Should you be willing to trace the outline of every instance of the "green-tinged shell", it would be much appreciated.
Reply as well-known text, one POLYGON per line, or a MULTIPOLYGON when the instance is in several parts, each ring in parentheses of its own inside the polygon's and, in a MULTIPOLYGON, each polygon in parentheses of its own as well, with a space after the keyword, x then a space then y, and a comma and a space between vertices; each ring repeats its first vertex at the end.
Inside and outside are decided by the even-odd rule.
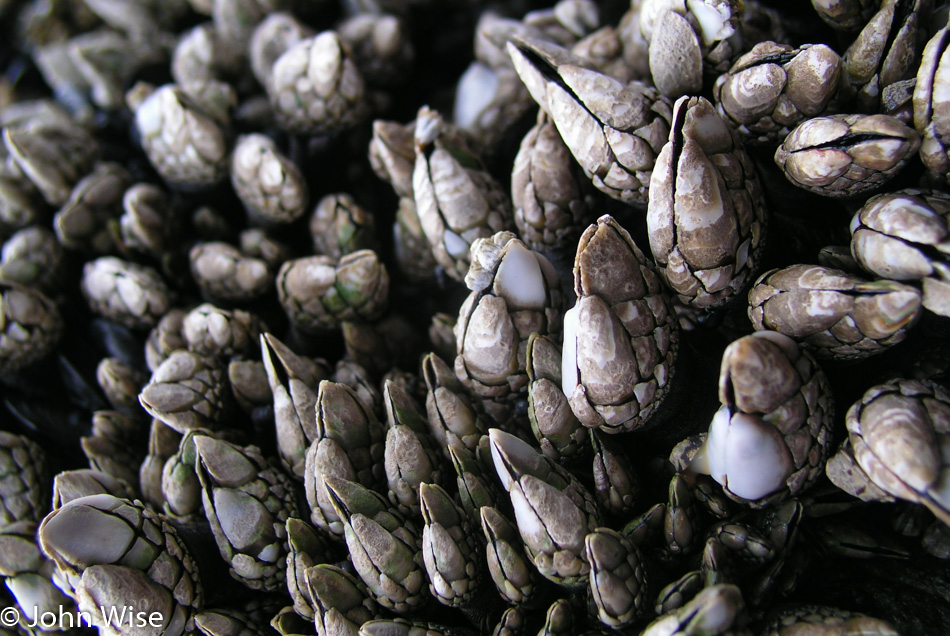
POLYGON ((216 429, 227 413, 233 399, 227 381, 226 370, 218 360, 189 351, 178 350, 173 353, 154 371, 149 384, 145 386, 139 396, 139 401, 148 413, 181 433, 198 428, 216 429))
POLYGON ((309 568, 306 572, 308 590, 313 602, 314 622, 318 636, 333 636, 337 634, 354 633, 366 622, 380 617, 378 604, 369 596, 366 586, 355 576, 334 565, 322 564, 309 568))
MULTIPOLYGON (((178 534, 162 517, 132 502, 105 494, 77 498, 48 514, 39 527, 39 540, 44 552, 55 562, 59 573, 77 597, 80 610, 97 610, 100 605, 120 607, 126 605, 128 597, 142 599, 144 610, 162 612, 162 626, 165 633, 177 635, 193 629, 193 614, 203 606, 203 592, 195 563, 178 534)), ((138 633, 133 630, 128 632, 114 621, 110 629, 100 611, 93 611, 93 622, 111 633, 138 633)))
POLYGON ((343 256, 339 261, 327 256, 315 256, 287 261, 281 267, 275 279, 280 303, 288 317, 297 328, 309 333, 320 333, 331 332, 340 326, 341 321, 354 320, 371 320, 381 317, 388 304, 389 277, 385 266, 373 250, 359 250, 343 256))
POLYGON ((470 527, 469 517, 454 502, 448 493, 437 485, 423 484, 418 487, 422 516, 425 523, 422 533, 422 553, 429 580, 429 591, 440 603, 453 607, 463 607, 473 603, 481 580, 481 555, 478 542, 470 527))
POLYGON ((56 348, 63 333, 64 327, 63 319, 57 306, 41 292, 25 287, 3 284, 0 288, 0 356, 0 373, 7 374, 16 372, 46 357, 56 348))
POLYGON ((221 555, 229 565, 231 575, 251 589, 269 591, 285 587, 286 559, 289 549, 285 524, 288 517, 298 516, 296 490, 290 478, 266 460, 255 446, 242 447, 204 435, 194 437, 196 456, 196 471, 201 482, 203 506, 221 555))
POLYGON ((644 614, 648 606, 648 582, 645 563, 638 549, 621 534, 607 528, 599 528, 585 537, 587 560, 591 564, 590 577, 590 588, 600 621, 609 627, 616 629, 631 625, 644 614))
POLYGON ((312 567, 328 560, 331 554, 331 549, 327 540, 311 526, 301 519, 289 517, 286 522, 289 551, 287 558, 287 587, 294 602, 294 610, 304 618, 314 618, 313 602, 309 588, 307 570, 312 567))
POLYGON ((53 484, 53 500, 52 505, 54 509, 61 507, 74 499, 95 494, 109 494, 118 498, 135 499, 136 495, 133 486, 123 480, 103 472, 92 469, 80 469, 61 472, 54 477, 53 484))
POLYGON ((406 520, 378 495, 351 482, 331 477, 326 480, 325 487, 337 512, 344 524, 345 538, 354 567, 375 601, 384 607, 400 614, 408 613, 422 606, 426 600, 426 577, 420 550, 420 535, 414 524, 406 520))
POLYGON ((480 437, 487 432, 487 427, 468 398, 463 386, 447 363, 435 353, 429 353, 422 360, 422 370, 427 389, 426 406, 430 430, 443 454, 448 457, 451 446, 458 444, 471 451, 476 448, 480 437))
POLYGON ((498 510, 489 506, 483 506, 480 510, 481 527, 486 541, 485 545, 488 571, 501 597, 509 603, 519 606, 529 605, 538 591, 540 581, 536 571, 525 552, 523 543, 515 526, 498 510))
POLYGON ((195 615, 195 626, 205 636, 263 636, 268 633, 265 626, 261 625, 249 615, 243 612, 231 609, 205 609, 195 615))
POLYGON ((308 447, 317 437, 315 406, 317 399, 316 385, 326 378, 326 371, 313 361, 298 355, 269 332, 260 335, 260 345, 268 382, 273 399, 275 425, 277 433, 278 452, 286 469, 297 477, 303 477, 305 458, 308 447))
POLYGON ((389 427, 384 448, 384 462, 390 501, 406 516, 416 516, 419 512, 419 486, 424 483, 440 484, 443 479, 443 462, 428 434, 429 429, 426 420, 408 393, 390 380, 386 380, 384 387, 384 406, 389 427))
POLYGON ((661 617, 650 623, 642 633, 645 636, 705 634, 711 636, 728 633, 737 626, 745 606, 740 589, 733 585, 716 585, 703 589, 693 600, 676 610, 661 617))
POLYGON ((26 437, 0 431, 0 527, 21 521, 39 522, 49 509, 50 503, 48 488, 47 459, 46 454, 40 446, 26 437))

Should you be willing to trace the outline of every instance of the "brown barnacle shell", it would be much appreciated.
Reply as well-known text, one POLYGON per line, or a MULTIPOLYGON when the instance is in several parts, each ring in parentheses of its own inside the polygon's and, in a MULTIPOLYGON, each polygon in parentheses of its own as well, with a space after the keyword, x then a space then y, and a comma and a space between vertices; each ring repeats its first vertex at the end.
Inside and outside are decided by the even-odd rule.
POLYGON ((481 152, 487 156, 497 152, 506 135, 525 113, 531 109, 533 102, 515 71, 507 67, 492 68, 476 61, 472 63, 460 77, 456 89, 453 119, 458 127, 472 136, 481 152))
POLYGON ((622 16, 617 27, 618 34, 623 46, 622 54, 624 61, 628 68, 632 78, 644 81, 650 81, 651 77, 649 65, 649 44, 644 38, 640 28, 642 1, 631 2, 631 6, 622 16))
POLYGON ((415 160, 414 135, 415 121, 405 125, 385 120, 375 120, 372 127, 373 135, 369 145, 369 160, 375 174, 381 179, 391 184, 399 198, 413 197, 412 178, 415 160))
MULTIPOLYGON (((7 235, 13 230, 25 228, 40 220, 42 207, 37 197, 31 191, 32 187, 27 182, 23 182, 10 175, 3 174, 5 166, 0 168, 0 234, 7 235)), ((4 162, 5 148, 0 144, 0 166, 4 162)))
POLYGON ((475 29, 474 46, 475 59, 480 63, 492 69, 511 67, 511 61, 506 52, 506 43, 521 38, 542 39, 561 46, 570 46, 577 40, 575 35, 557 27, 553 30, 544 28, 552 26, 549 12, 543 19, 539 12, 526 15, 523 21, 503 17, 492 11, 486 11, 480 16, 475 29))
POLYGON ((817 117, 802 122, 790 133, 775 153, 775 161, 792 183, 813 193, 836 198, 847 198, 878 188, 897 174, 920 147, 920 138, 916 131, 894 117, 883 115, 842 114, 817 117))
POLYGON ((182 333, 183 320, 187 312, 178 308, 173 308, 163 315, 149 333, 145 346, 145 358, 147 367, 153 372, 174 351, 187 348, 187 344, 182 333))
POLYGON ((864 27, 880 6, 880 0, 811 0, 811 4, 820 18, 831 27, 840 31, 854 31, 864 27))
POLYGON ((916 84, 916 76, 890 84, 883 89, 881 99, 881 112, 896 117, 909 125, 913 123, 913 95, 916 84))
POLYGON ((939 191, 908 189, 871 197, 854 216, 851 223, 851 252, 860 266, 880 277, 903 281, 921 281, 923 306, 939 315, 950 316, 950 256, 946 247, 950 238, 950 195, 939 191))
POLYGON ((126 97, 135 112, 135 123, 141 144, 151 164, 172 188, 191 190, 213 187, 227 176, 230 145, 229 128, 220 121, 184 87, 171 84, 160 87, 152 92, 141 84, 133 88, 126 97))
POLYGON ((717 111, 735 125, 744 142, 748 144, 776 144, 787 135, 790 129, 806 118, 822 114, 835 107, 842 77, 841 59, 835 51, 823 44, 806 44, 797 48, 767 41, 758 44, 737 60, 733 66, 716 80, 713 90, 717 111))
MULTIPOLYGON (((142 415, 139 410, 138 395, 141 388, 148 380, 148 375, 134 366, 128 364, 117 358, 107 357, 100 360, 96 370, 97 381, 107 399, 114 409, 129 414, 142 415)), ((93 427, 93 434, 98 435, 120 437, 126 431, 114 432, 126 428, 118 424, 115 428, 108 425, 105 432, 96 431, 96 419, 94 414, 93 427)), ((125 419, 118 415, 115 421, 124 423, 125 419)), ((138 428, 137 423, 129 424, 133 428, 138 428)))
POLYGON ((117 239, 113 225, 122 212, 122 199, 125 191, 131 184, 131 175, 119 164, 112 162, 102 162, 97 165, 93 171, 77 183, 70 194, 69 198, 54 218, 54 228, 60 242, 67 248, 88 251, 98 254, 114 253, 116 249, 117 239))
POLYGON ((268 14, 286 9, 290 3, 285 0, 212 0, 211 15, 217 36, 224 47, 238 51, 237 55, 243 60, 246 55, 246 47, 257 24, 268 14))
POLYGON ((20 284, 32 288, 51 295, 61 289, 65 281, 68 267, 65 249, 57 240, 53 232, 39 225, 25 228, 16 232, 4 242, 0 256, 0 282, 20 284))
POLYGON ((366 322, 358 320, 344 320, 341 325, 346 356, 375 376, 383 375, 392 367, 409 368, 418 363, 418 353, 420 345, 420 334, 417 326, 409 322, 403 314, 391 313, 376 322, 366 322))
POLYGON ((183 32, 179 37, 171 56, 170 73, 175 82, 181 85, 189 82, 219 79, 228 71, 233 69, 239 60, 235 50, 224 45, 216 32, 212 22, 205 22, 183 32))
POLYGON ((185 350, 177 350, 156 368, 149 382, 139 394, 139 400, 143 408, 151 415, 182 434, 197 428, 215 429, 226 416, 232 401, 225 366, 216 359, 185 350))
POLYGON ((255 314, 237 309, 231 310, 224 309, 205 303, 191 310, 184 318, 182 324, 182 334, 189 350, 207 356, 218 356, 226 358, 238 356, 257 356, 259 335, 262 328, 266 331, 266 327, 255 314))
POLYGON ((123 104, 124 92, 131 80, 145 66, 156 63, 164 63, 167 58, 161 36, 153 38, 133 37, 106 29, 99 29, 73 37, 66 44, 66 53, 81 76, 88 83, 91 101, 101 109, 109 111, 121 108, 123 104))
POLYGON ((950 440, 950 395, 944 387, 928 380, 896 379, 871 388, 847 412, 846 423, 856 463, 873 484, 892 496, 924 505, 946 524, 950 525, 950 467, 945 450, 950 440))
POLYGON ((638 430, 648 424, 650 417, 667 394, 678 343, 675 316, 656 269, 636 245, 628 232, 607 214, 586 230, 579 243, 574 266, 575 291, 579 299, 574 307, 565 313, 561 373, 562 389, 574 413, 583 425, 610 433, 638 430))
POLYGON ((763 634, 789 636, 793 634, 820 633, 875 634, 881 636, 897 636, 900 632, 887 621, 860 613, 821 605, 796 605, 786 606, 770 612, 766 617, 766 621, 762 626, 763 634))
POLYGON ((523 17, 523 24, 541 29, 547 39, 557 42, 569 42, 578 38, 583 38, 597 30, 601 25, 601 20, 597 3, 593 0, 560 0, 549 9, 542 9, 530 12, 523 17))
POLYGON ((843 55, 844 68, 852 87, 856 91, 855 108, 860 112, 879 112, 883 92, 886 87, 899 81, 913 77, 928 34, 926 24, 932 5, 932 0, 886 0, 843 55))
POLYGON ((193 436, 195 455, 195 470, 201 485, 202 505, 220 554, 228 564, 231 576, 250 589, 271 592, 286 588, 286 561, 289 550, 285 524, 289 517, 299 518, 296 490, 290 477, 263 455, 255 445, 241 446, 200 433, 193 436))
POLYGON ((815 483, 823 474, 832 439, 833 415, 833 399, 826 376, 809 353, 788 337, 774 331, 759 331, 731 343, 723 354, 719 382, 719 398, 722 405, 714 417, 704 445, 692 460, 690 469, 711 475, 723 487, 725 494, 735 501, 759 508, 798 494, 815 483))
POLYGON ((703 97, 681 97, 676 103, 669 141, 660 153, 651 181, 651 195, 648 207, 647 222, 651 246, 660 273, 684 303, 703 309, 715 308, 725 303, 749 283, 758 267, 765 225, 764 197, 750 158, 746 154, 736 133, 703 97))
POLYGON ((266 87, 270 79, 274 64, 281 55, 291 46, 302 40, 313 36, 313 31, 308 27, 297 20, 292 14, 284 12, 277 12, 269 15, 257 24, 251 37, 248 53, 251 69, 259 83, 266 87))
POLYGON ((102 317, 135 329, 149 329, 168 311, 172 303, 173 294, 157 271, 150 267, 112 257, 101 257, 84 265, 81 288, 91 310, 102 317))
POLYGON ((516 70, 536 102, 551 118, 563 140, 594 186, 611 197, 626 203, 643 204, 647 201, 650 176, 659 151, 668 135, 672 111, 668 100, 651 87, 636 81, 624 83, 590 68, 587 61, 549 43, 531 40, 521 40, 507 44, 516 70), (626 106, 618 111, 615 106, 620 102, 626 106))
POLYGON ((415 128, 415 160, 413 174, 413 190, 417 214, 436 261, 445 268, 446 273, 457 280, 462 280, 469 269, 470 260, 469 249, 476 239, 489 237, 497 232, 510 229, 512 225, 511 205, 507 196, 476 155, 460 140, 451 127, 447 127, 439 113, 423 105, 418 112, 415 128))
POLYGON ((340 38, 350 46, 356 66, 369 85, 390 87, 403 81, 407 75, 415 56, 407 25, 402 19, 394 15, 373 12, 356 14, 341 22, 337 27, 340 38))
POLYGON ((295 42, 273 65, 270 80, 266 87, 278 124, 284 129, 295 134, 332 134, 348 129, 360 122, 368 114, 369 104, 366 98, 364 81, 347 47, 335 31, 324 31, 315 36, 295 42))
POLYGON ((139 2, 116 2, 112 0, 92 0, 83 3, 91 14, 113 29, 124 33, 136 39, 151 35, 158 28, 166 31, 174 26, 175 21, 183 17, 187 10, 187 4, 182 0, 172 0, 166 3, 153 1, 139 2))
POLYGON ((305 213, 308 202, 309 192, 303 175, 298 167, 282 153, 273 140, 263 134, 248 134, 237 139, 231 159, 231 183, 252 221, 258 224, 288 224, 299 218, 305 213))
POLYGON ((88 81, 79 70, 75 52, 70 50, 75 38, 69 40, 51 41, 38 46, 33 50, 32 57, 35 65, 46 83, 52 90, 54 95, 75 94, 79 105, 73 109, 73 116, 84 123, 89 123, 92 118, 92 108, 88 102, 91 87, 88 81))
POLYGON ((672 0, 643 0, 639 21, 641 33, 649 45, 649 65, 654 84, 663 95, 673 99, 683 95, 700 93, 703 86, 703 74, 716 75, 727 70, 741 48, 742 39, 739 24, 742 5, 735 0, 694 0, 687 2, 672 0))
POLYGON ((558 336, 562 326, 563 298, 559 279, 553 267, 544 256, 529 249, 510 232, 500 232, 488 239, 478 239, 471 248, 472 262, 465 282, 472 291, 460 309, 455 331, 457 343, 455 370, 458 379, 475 395, 481 399, 487 413, 499 424, 506 424, 515 402, 526 399, 528 379, 526 368, 526 353, 528 338, 533 333, 558 336))
POLYGON ((398 268, 407 279, 416 283, 428 282, 434 279, 438 265, 429 242, 425 234, 417 210, 415 200, 410 197, 400 197, 398 204, 395 220, 393 224, 394 255, 398 268))
POLYGON ((357 203, 352 195, 345 193, 326 194, 317 204, 310 218, 309 229, 315 253, 338 259, 346 254, 363 249, 375 249, 377 245, 374 233, 375 229, 375 221, 373 215, 357 203))
POLYGON ((228 365, 228 377, 231 390, 237 404, 241 410, 252 418, 252 422, 257 422, 257 418, 265 418, 269 425, 273 414, 273 396, 268 381, 266 370, 262 360, 243 360, 235 358, 228 365))
POLYGON ((630 66, 624 56, 624 44, 621 31, 612 26, 604 26, 580 40, 571 47, 571 52, 589 61, 593 68, 622 81, 641 80, 647 80, 650 78, 639 75, 635 68, 630 66))
POLYGON ((179 221, 177 213, 165 191, 151 183, 138 183, 127 189, 122 198, 123 213, 119 220, 122 243, 125 248, 150 255, 161 259, 169 250, 179 229, 179 221))
POLYGON ((536 124, 523 139, 512 170, 512 198, 515 224, 521 237, 530 248, 538 251, 555 250, 574 245, 589 218, 594 202, 589 182, 583 175, 560 136, 555 125, 541 112, 536 124))
POLYGON ((168 426, 158 419, 152 419, 149 431, 148 442, 148 452, 139 469, 139 489, 144 500, 160 509, 166 501, 162 486, 162 478, 164 466, 169 459, 178 452, 182 435, 174 429, 168 426))
POLYGON ((204 295, 213 301, 228 302, 242 302, 258 298, 267 293, 273 284, 274 277, 264 260, 249 257, 233 246, 222 242, 197 243, 191 250, 189 256, 192 276, 204 295))
POLYGON ((248 228, 241 232, 239 238, 240 251, 247 256, 262 260, 272 271, 276 271, 282 263, 293 257, 293 251, 290 246, 275 238, 262 228, 248 228))
POLYGON ((385 266, 373 250, 359 250, 344 256, 339 262, 327 256, 315 256, 291 260, 284 263, 277 275, 276 284, 280 303, 293 325, 307 333, 318 333, 332 331, 340 326, 341 321, 360 320, 376 320, 386 311, 388 301, 389 277, 385 266))
POLYGON ((948 131, 950 120, 947 109, 947 93, 940 88, 947 82, 947 73, 950 69, 950 61, 944 61, 950 41, 950 27, 945 27, 936 33, 926 45, 917 74, 915 87, 913 93, 913 112, 914 126, 921 136, 920 157, 927 169, 932 173, 945 180, 950 177, 950 154, 946 145, 950 138, 948 131))
MULTIPOLYGON (((224 128, 230 142, 232 129, 232 113, 237 104, 238 96, 235 88, 226 82, 217 80, 209 80, 205 81, 194 81, 181 85, 181 89, 214 121, 224 128)), ((136 99, 133 94, 132 100, 136 99)))
POLYGON ((4 112, 4 126, 1 133, 7 161, 26 182, 32 184, 48 204, 58 206, 66 202, 75 184, 90 171, 99 153, 98 143, 84 127, 75 122, 58 106, 50 106, 43 102, 38 102, 32 111, 24 111, 20 118, 4 112))
POLYGON ((320 381, 327 378, 329 370, 311 359, 296 355, 291 349, 271 334, 265 332, 260 339, 263 362, 261 372, 264 376, 261 395, 266 392, 267 402, 273 407, 273 418, 276 431, 278 452, 287 471, 298 476, 303 474, 304 458, 308 446, 316 436, 315 412, 316 388, 320 381))
POLYGON ((915 288, 888 280, 868 281, 839 270, 813 265, 795 265, 779 270, 772 270, 762 275, 749 293, 749 316, 756 330, 775 330, 805 344, 819 357, 839 359, 862 358, 877 354, 902 341, 921 315, 921 292, 915 288))
POLYGON ((116 498, 110 494, 95 494, 72 500, 47 515, 39 526, 38 541, 43 551, 55 562, 57 583, 75 595, 85 617, 105 634, 135 633, 135 629, 123 630, 115 627, 118 618, 88 610, 97 607, 119 607, 134 598, 151 611, 161 607, 159 624, 152 628, 168 636, 179 636, 193 631, 192 616, 204 603, 203 587, 192 555, 177 531, 162 515, 146 509, 141 502, 116 498))
POLYGON ((561 370, 562 364, 560 347, 549 337, 534 333, 528 338, 526 366, 529 382, 527 390, 528 414, 532 431, 544 455, 557 461, 568 462, 578 459, 586 448, 589 436, 588 431, 575 416, 561 387, 561 370))
POLYGON ((0 374, 13 373, 47 356, 55 350, 64 332, 64 322, 57 305, 39 291, 26 287, 4 283, 0 287, 0 374))

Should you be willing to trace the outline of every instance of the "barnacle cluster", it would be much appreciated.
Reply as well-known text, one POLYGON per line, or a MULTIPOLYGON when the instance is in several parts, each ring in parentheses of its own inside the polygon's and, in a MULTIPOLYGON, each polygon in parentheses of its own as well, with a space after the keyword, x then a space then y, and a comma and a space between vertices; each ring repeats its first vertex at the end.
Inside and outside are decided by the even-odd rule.
POLYGON ((950 620, 950 123, 947 7, 931 0, 812 0, 811 6, 768 0, 168 0, 0 0, 0 580, 0 632, 12 634, 95 629, 105 635, 289 636, 620 633, 658 635, 941 633, 950 620))

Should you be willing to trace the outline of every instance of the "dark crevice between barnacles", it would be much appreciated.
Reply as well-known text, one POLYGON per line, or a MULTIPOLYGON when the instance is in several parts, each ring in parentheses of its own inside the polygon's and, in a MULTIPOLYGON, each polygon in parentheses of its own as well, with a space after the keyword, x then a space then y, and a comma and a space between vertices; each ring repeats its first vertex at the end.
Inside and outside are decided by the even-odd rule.
POLYGON ((826 149, 847 151, 857 145, 866 142, 894 140, 901 141, 905 140, 905 137, 887 135, 878 133, 854 133, 852 134, 847 134, 832 140, 791 151, 792 155, 793 154, 819 149, 826 149))
MULTIPOLYGON (((503 450, 495 455, 493 452, 493 457, 498 457, 502 463, 506 472, 510 475, 513 481, 517 481, 521 474, 512 463, 508 460, 507 455, 503 450)), ((502 478, 499 474, 499 480, 502 478)))
POLYGON ((511 42, 528 60, 534 68, 538 70, 545 79, 556 84, 567 92, 583 106, 583 103, 569 86, 564 81, 557 72, 557 69, 549 62, 531 48, 525 43, 515 40, 511 42))
POLYGON ((328 483, 324 482, 324 488, 333 505, 344 520, 349 525, 352 517, 352 513, 342 498, 340 497, 335 488, 328 483))
POLYGON ((206 606, 230 602, 237 598, 247 597, 250 591, 234 579, 229 572, 229 565, 221 556, 209 524, 203 515, 200 520, 188 521, 166 517, 166 522, 173 527, 195 562, 206 597, 206 606))
POLYGON ((854 552, 863 554, 869 556, 876 556, 893 559, 908 559, 909 553, 905 551, 891 549, 886 546, 874 546, 861 543, 851 543, 847 541, 839 541, 839 547, 848 550, 853 550, 854 552))
POLYGON ((732 75, 757 66, 768 64, 774 64, 779 66, 783 66, 794 60, 801 51, 797 50, 771 54, 753 60, 748 64, 737 68, 732 71, 732 75))
POLYGON ((318 437, 322 437, 326 436, 326 427, 321 423, 325 422, 328 415, 325 408, 324 400, 320 400, 319 388, 315 408, 317 409, 315 421, 316 423, 316 428, 318 437))
MULTIPOLYGON (((530 502, 525 494, 522 499, 534 516, 539 520, 539 524, 545 533, 550 539, 552 545, 559 551, 569 550, 569 548, 561 544, 558 540, 553 537, 542 519, 542 514, 535 505, 530 502)), ((526 547, 526 554, 528 554, 529 559, 533 564, 534 560, 530 553, 531 549, 526 547)), ((520 529, 517 525, 517 520, 516 522, 516 528, 520 534, 520 529)), ((538 481, 543 483, 543 480, 538 479, 538 481)), ((522 485, 522 493, 524 489, 522 485)), ((563 490, 559 490, 559 492, 563 492, 563 490)))
POLYGON ((894 43, 898 36, 914 13, 914 7, 918 0, 897 0, 894 10, 892 20, 888 29, 888 36, 884 45, 881 49, 882 55, 880 62, 881 65, 891 53, 894 43))
POLYGON ((270 356, 274 363, 272 367, 278 383, 289 391, 291 390, 290 381, 291 379, 285 367, 282 359, 271 345, 268 339, 264 337, 264 346, 268 350, 264 355, 270 356))
MULTIPOLYGON (((936 245, 932 245, 917 243, 902 237, 889 234, 884 234, 872 228, 865 226, 870 230, 883 235, 890 239, 898 242, 910 249, 915 250, 923 254, 930 261, 938 263, 946 261, 948 257, 947 253, 941 250, 936 245)), ((903 280, 905 284, 919 283, 919 280, 903 280)), ((932 271, 938 269, 932 267, 932 271)))
MULTIPOLYGON (((601 125, 604 125, 600 118, 588 109, 584 102, 563 79, 558 73, 556 68, 541 56, 521 42, 516 41, 512 41, 512 44, 517 47, 522 54, 526 57, 533 67, 537 69, 546 80, 555 84, 567 93, 574 102, 587 113, 590 117, 601 125)), ((616 165, 628 172, 618 161, 616 165)), ((602 178, 607 174, 606 173, 596 175, 602 178)), ((610 149, 611 155, 615 153, 610 149)))
MULTIPOLYGON (((928 69, 927 79, 931 87, 930 95, 928 95, 927 104, 932 114, 934 108, 933 99, 933 90, 938 84, 936 77, 941 60, 948 47, 950 47, 950 30, 945 30, 940 33, 939 45, 936 47, 939 53, 935 56, 936 62, 928 69)), ((919 85, 925 84, 924 77, 920 77, 919 85)), ((922 63, 920 69, 918 69, 918 73, 925 68, 922 63)))
POLYGON ((734 385, 732 381, 731 376, 727 375, 722 385, 722 394, 725 399, 725 404, 730 412, 730 418, 733 414, 732 411, 733 407, 737 402, 734 385))
MULTIPOLYGON (((833 291, 835 293, 848 298, 859 299, 870 296, 893 293, 896 290, 890 289, 838 289, 833 291)), ((806 289, 808 290, 803 289, 802 291, 813 292, 824 292, 829 290, 818 288, 806 289)))

